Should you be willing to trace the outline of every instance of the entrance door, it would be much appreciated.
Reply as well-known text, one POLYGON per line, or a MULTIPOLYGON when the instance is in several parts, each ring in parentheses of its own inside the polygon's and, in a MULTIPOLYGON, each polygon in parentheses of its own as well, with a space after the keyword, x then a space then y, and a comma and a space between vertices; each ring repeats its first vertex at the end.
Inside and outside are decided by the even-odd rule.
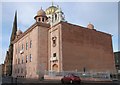
POLYGON ((55 63, 52 67, 53 71, 56 71, 57 73, 58 69, 58 65, 56 64, 55 63))

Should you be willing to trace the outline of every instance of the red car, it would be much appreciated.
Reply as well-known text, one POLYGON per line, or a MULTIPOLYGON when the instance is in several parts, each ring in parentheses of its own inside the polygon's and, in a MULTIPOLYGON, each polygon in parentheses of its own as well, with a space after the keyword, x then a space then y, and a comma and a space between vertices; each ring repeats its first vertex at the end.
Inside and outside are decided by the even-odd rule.
POLYGON ((80 77, 73 74, 69 74, 65 76, 61 79, 62 84, 63 83, 80 83, 81 81, 80 77))

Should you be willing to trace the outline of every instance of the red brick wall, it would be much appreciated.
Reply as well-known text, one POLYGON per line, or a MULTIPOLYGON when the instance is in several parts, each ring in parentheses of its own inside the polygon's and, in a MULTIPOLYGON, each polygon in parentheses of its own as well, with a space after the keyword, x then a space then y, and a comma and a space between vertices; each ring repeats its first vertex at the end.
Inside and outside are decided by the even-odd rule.
POLYGON ((111 35, 104 33, 93 30, 86 28, 85 28, 78 26, 66 23, 62 23, 62 48, 63 52, 62 57, 63 55, 63 70, 69 71, 72 70, 76 70, 83 71, 84 66, 86 69, 86 71, 108 71, 112 72, 115 71, 114 56, 113 58, 112 42, 111 35))

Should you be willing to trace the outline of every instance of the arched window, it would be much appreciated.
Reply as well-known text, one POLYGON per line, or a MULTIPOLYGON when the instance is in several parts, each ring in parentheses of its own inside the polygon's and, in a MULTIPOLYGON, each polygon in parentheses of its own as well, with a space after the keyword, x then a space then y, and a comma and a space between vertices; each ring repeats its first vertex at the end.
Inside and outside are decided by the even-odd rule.
POLYGON ((57 37, 52 37, 53 47, 57 46, 56 45, 56 41, 57 37))
POLYGON ((57 14, 55 12, 55 20, 57 20, 57 14))
POLYGON ((53 71, 58 71, 58 65, 56 64, 55 63, 52 67, 53 71))
POLYGON ((38 21, 41 21, 41 18, 38 18, 38 21))
POLYGON ((44 17, 42 17, 42 22, 44 22, 44 17))

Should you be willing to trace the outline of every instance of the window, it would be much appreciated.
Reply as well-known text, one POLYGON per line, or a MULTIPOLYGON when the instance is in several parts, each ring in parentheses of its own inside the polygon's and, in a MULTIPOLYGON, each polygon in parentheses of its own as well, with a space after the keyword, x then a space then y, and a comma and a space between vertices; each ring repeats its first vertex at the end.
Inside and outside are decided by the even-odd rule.
POLYGON ((55 14, 55 20, 57 20, 57 14, 55 14))
POLYGON ((53 57, 56 57, 56 53, 53 53, 53 57))
POLYGON ((32 55, 30 53, 30 63, 32 60, 32 55))
POLYGON ((15 69, 15 73, 17 73, 17 69, 15 69))
POLYGON ((53 40, 53 44, 56 44, 56 42, 57 41, 53 40))
POLYGON ((16 60, 16 65, 17 63, 17 58, 16 60))
POLYGON ((24 48, 23 43, 22 45, 22 51, 24 48))
POLYGON ((57 38, 56 37, 52 37, 53 47, 57 46, 56 45, 56 40, 57 38))
POLYGON ((18 54, 20 52, 20 48, 18 46, 18 54))
POLYGON ((20 59, 18 57, 18 64, 20 64, 20 59))
POLYGON ((16 50, 16 55, 17 53, 17 48, 16 50))
POLYGON ((19 72, 19 67, 18 69, 18 74, 19 72))
POLYGON ((44 18, 42 18, 42 22, 44 22, 44 18))
POLYGON ((117 58, 117 63, 119 63, 119 60, 117 58))
POLYGON ((41 18, 38 18, 38 21, 41 21, 41 18))
POLYGON ((24 61, 22 57, 22 65, 24 61))
POLYGON ((52 21, 53 23, 54 18, 53 14, 52 17, 52 21))
POLYGON ((21 68, 21 73, 23 73, 23 68, 21 68))
POLYGON ((32 40, 30 40, 30 49, 32 46, 32 40))
POLYGON ((26 51, 28 48, 28 43, 26 43, 26 51))
POLYGON ((26 64, 28 61, 28 56, 26 56, 26 64))

